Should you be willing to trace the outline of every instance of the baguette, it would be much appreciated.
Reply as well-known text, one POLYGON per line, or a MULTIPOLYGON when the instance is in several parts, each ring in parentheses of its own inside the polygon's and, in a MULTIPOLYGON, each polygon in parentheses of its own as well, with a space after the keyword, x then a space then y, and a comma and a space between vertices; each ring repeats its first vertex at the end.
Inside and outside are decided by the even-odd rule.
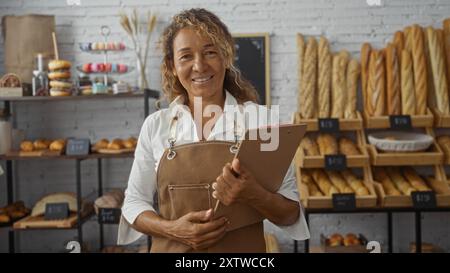
POLYGON ((372 66, 369 73, 369 83, 370 87, 369 92, 369 98, 371 106, 373 110, 373 116, 383 116, 385 113, 385 69, 383 53, 380 51, 373 50, 371 54, 371 58, 370 62, 372 62, 372 66))
POLYGON ((357 196, 361 196, 370 195, 369 191, 368 190, 365 186, 361 179, 359 179, 348 169, 345 170, 341 172, 341 174, 345 179, 349 185, 354 191, 356 195, 357 196))
POLYGON ((303 150, 305 155, 308 156, 316 156, 320 155, 319 148, 316 142, 309 137, 307 136, 301 139, 300 146, 303 150))
POLYGON ((332 184, 338 189, 340 193, 354 193, 354 190, 347 184, 346 180, 342 177, 340 173, 336 171, 328 171, 326 172, 332 184))
POLYGON ((328 177, 324 172, 324 171, 317 169, 316 169, 312 171, 312 175, 314 179, 315 182, 323 194, 327 196, 331 196, 335 193, 339 193, 338 189, 334 186, 331 183, 328 177))
POLYGON ((303 173, 302 171, 301 179, 302 183, 306 185, 308 189, 308 192, 310 196, 323 196, 319 189, 315 183, 312 177, 308 172, 304 171, 303 173))
POLYGON ((412 57, 413 65, 414 81, 416 104, 416 111, 415 111, 417 115, 425 115, 427 108, 427 95, 428 91, 427 82, 427 78, 426 61, 424 51, 424 41, 422 29, 419 25, 413 25, 411 30, 412 44, 412 57))
POLYGON ((347 88, 347 102, 345 103, 344 118, 348 119, 352 119, 357 117, 356 113, 357 97, 358 79, 361 71, 360 66, 357 60, 353 59, 348 63, 347 70, 346 82, 347 88))
POLYGON ((427 72, 428 92, 427 96, 428 102, 428 106, 436 110, 438 110, 437 108, 436 93, 434 85, 434 81, 432 67, 431 63, 428 39, 428 35, 426 29, 424 28, 423 30, 422 28, 424 40, 424 47, 425 57, 427 65, 427 72))
POLYGON ((343 118, 344 109, 345 105, 346 98, 345 85, 346 63, 345 58, 339 55, 333 56, 332 73, 332 86, 331 99, 332 103, 331 108, 331 118, 343 118))
POLYGON ((368 80, 369 62, 371 51, 371 47, 369 43, 363 43, 361 50, 361 76, 362 92, 363 106, 364 110, 367 114, 368 115, 372 117, 373 113, 368 111, 369 110, 367 106, 368 104, 367 86, 368 80))
POLYGON ((347 155, 345 156, 359 155, 361 154, 354 142, 347 138, 343 137, 342 136, 339 140, 339 152, 342 154, 347 155))
POLYGON ((325 134, 321 133, 317 138, 317 145, 318 143, 320 153, 322 156, 327 155, 333 155, 338 153, 338 146, 336 138, 330 134, 325 134))
POLYGON ((316 40, 312 37, 310 37, 307 42, 304 57, 301 94, 301 107, 300 112, 302 117, 306 119, 314 118, 316 106, 315 104, 316 98, 316 92, 317 70, 317 44, 316 40))
POLYGON ((386 76, 387 84, 386 82, 387 92, 387 113, 390 115, 397 115, 401 114, 401 105, 400 82, 400 76, 399 65, 395 47, 393 44, 389 43, 386 49, 386 76))
POLYGON ((446 62, 447 72, 447 85, 450 86, 450 18, 448 18, 443 21, 443 29, 444 35, 443 39, 445 50, 444 49, 446 62))
POLYGON ((330 90, 331 86, 331 65, 332 59, 331 54, 329 48, 329 44, 326 38, 321 37, 319 41, 318 56, 319 60, 318 65, 318 118, 327 118, 330 116, 331 98, 330 90))
POLYGON ((418 191, 430 191, 431 189, 427 186, 425 181, 418 175, 414 169, 410 167, 407 167, 403 169, 403 174, 405 178, 406 178, 413 188, 414 188, 418 191))
POLYGON ((401 196, 401 192, 397 189, 392 181, 389 177, 386 172, 383 168, 379 168, 374 170, 374 177, 376 181, 380 182, 383 188, 387 195, 397 196, 401 196))
POLYGON ((388 167, 386 170, 390 179, 401 192, 405 195, 411 195, 411 193, 415 190, 402 175, 399 170, 398 168, 388 167))
POLYGON ((438 194, 450 194, 450 189, 448 185, 443 181, 436 180, 436 179, 432 177, 428 177, 427 180, 428 183, 431 188, 438 194))
POLYGON ((405 28, 404 29, 404 40, 405 44, 404 45, 404 49, 407 50, 411 55, 412 49, 412 42, 413 44, 412 35, 412 28, 413 27, 409 26, 405 28))
POLYGON ((412 68, 413 70, 410 53, 409 54, 405 49, 402 53, 401 74, 401 88, 402 110, 402 115, 415 115, 415 95, 414 90, 413 73, 412 68))
POLYGON ((300 112, 304 103, 303 100, 304 99, 302 95, 303 93, 302 87, 303 65, 304 61, 305 45, 304 39, 302 34, 298 33, 297 36, 298 57, 298 84, 299 82, 298 89, 298 101, 297 110, 300 114, 300 112))
POLYGON ((432 68, 434 85, 437 105, 438 110, 442 113, 446 115, 450 114, 449 102, 447 84, 445 72, 445 66, 444 64, 442 48, 439 44, 438 40, 438 36, 432 27, 427 27, 428 45, 430 53, 431 64, 432 68))

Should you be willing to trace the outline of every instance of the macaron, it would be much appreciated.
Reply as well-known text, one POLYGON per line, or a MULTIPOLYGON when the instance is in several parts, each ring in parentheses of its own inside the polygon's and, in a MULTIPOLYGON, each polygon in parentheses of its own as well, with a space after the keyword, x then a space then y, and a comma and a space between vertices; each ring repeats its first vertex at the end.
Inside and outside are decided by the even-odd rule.
POLYGON ((87 64, 83 64, 82 69, 82 71, 86 73, 90 73, 91 71, 91 63, 85 63, 87 64))
POLYGON ((118 67, 119 73, 123 73, 127 72, 127 66, 124 64, 119 64, 118 67))

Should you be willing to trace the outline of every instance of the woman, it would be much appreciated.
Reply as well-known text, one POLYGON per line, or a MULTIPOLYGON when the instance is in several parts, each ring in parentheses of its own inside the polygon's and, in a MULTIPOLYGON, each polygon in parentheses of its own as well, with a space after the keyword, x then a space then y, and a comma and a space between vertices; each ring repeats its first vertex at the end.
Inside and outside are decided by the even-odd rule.
MULTIPOLYGON (((205 9, 191 9, 177 14, 162 35, 163 58, 162 69, 162 81, 164 93, 171 103, 168 108, 150 115, 142 126, 122 210, 123 215, 119 229, 119 243, 130 243, 144 234, 153 236, 151 252, 265 252, 265 246, 262 220, 267 219, 289 233, 294 239, 301 240, 308 238, 309 234, 300 206, 293 169, 290 168, 278 192, 274 193, 268 192, 257 183, 251 173, 241 166, 237 160, 233 160, 234 142, 242 132, 242 121, 228 114, 240 104, 241 108, 256 107, 257 92, 249 82, 241 78, 237 69, 233 65, 235 51, 232 37, 227 28, 215 15, 205 9), (228 212, 220 218, 213 210, 217 199, 228 212), (216 106, 222 111, 213 115, 195 115, 199 112, 204 113, 211 106, 216 106), (159 211, 155 210, 153 198, 157 191, 159 211), (209 123, 211 130, 202 130, 209 123)), ((259 111, 270 112, 266 107, 257 106, 259 111)))

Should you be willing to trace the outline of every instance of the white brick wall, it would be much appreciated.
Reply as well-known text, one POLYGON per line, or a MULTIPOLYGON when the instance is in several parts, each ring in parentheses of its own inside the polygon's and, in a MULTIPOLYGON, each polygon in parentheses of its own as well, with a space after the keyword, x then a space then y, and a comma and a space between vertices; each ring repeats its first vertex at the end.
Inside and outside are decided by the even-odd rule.
MULTIPOLYGON (((450 14, 450 0, 382 0, 382 7, 369 7, 364 0, 245 0, 215 0, 211 1, 197 0, 107 0, 93 1, 81 0, 81 6, 68 7, 65 0, 24 1, 5 0, 0 2, 0 15, 47 14, 55 14, 61 57, 77 64, 89 61, 101 61, 101 57, 80 52, 78 42, 100 40, 99 27, 105 24, 112 28, 111 38, 130 44, 119 24, 117 14, 120 8, 127 10, 137 7, 141 10, 151 10, 160 14, 150 54, 149 80, 152 88, 160 89, 159 65, 161 58, 159 51, 155 50, 157 38, 172 15, 183 9, 193 7, 205 7, 216 13, 229 27, 232 32, 269 32, 271 36, 271 85, 272 103, 281 105, 282 119, 288 120, 292 112, 296 110, 297 74, 295 33, 300 32, 306 35, 324 35, 329 38, 333 50, 348 49, 355 57, 359 57, 360 44, 366 40, 376 46, 382 46, 393 32, 413 23, 440 26, 442 20, 450 14)), ((88 137, 94 140, 105 137, 125 137, 137 134, 144 118, 143 101, 138 99, 122 100, 32 103, 14 104, 17 127, 26 130, 28 137, 88 137)), ((66 190, 75 191, 74 161, 23 161, 18 163, 18 178, 15 184, 16 199, 23 199, 30 207, 44 193, 66 190)), ((360 232, 371 238, 386 244, 386 218, 382 215, 320 215, 311 217, 312 245, 318 244, 320 233, 343 232, 360 232)), ((75 232, 55 231, 33 232, 20 233, 20 248, 24 251, 62 251, 64 242, 76 236, 75 232)), ((448 214, 426 214, 423 228, 424 240, 438 244, 448 251, 450 247, 448 214)), ((104 165, 105 187, 119 186, 125 187, 131 164, 131 159, 110 159, 104 165)), ((394 215, 394 251, 408 251, 408 243, 414 239, 413 228, 413 219, 411 215, 394 215)), ((96 189, 96 172, 95 161, 82 162, 83 170, 83 191, 87 194, 96 189)), ((97 244, 97 224, 91 223, 84 228, 86 240, 95 248, 97 244)), ((110 56, 110 60, 134 64, 132 51, 110 56)), ((277 232, 283 251, 292 251, 292 242, 284 235, 277 232)), ((7 251, 7 239, 5 230, 0 230, 0 251, 7 251)), ((112 226, 108 231, 107 242, 112 243, 115 239, 115 230, 112 226)), ((0 75, 3 71, 4 49, 0 47, 0 75)), ((2 176, 0 180, 0 192, 5 193, 5 180, 2 176)), ((135 72, 122 78, 135 83, 135 72)), ((4 204, 6 197, 4 193, 0 197, 0 204, 4 204)))

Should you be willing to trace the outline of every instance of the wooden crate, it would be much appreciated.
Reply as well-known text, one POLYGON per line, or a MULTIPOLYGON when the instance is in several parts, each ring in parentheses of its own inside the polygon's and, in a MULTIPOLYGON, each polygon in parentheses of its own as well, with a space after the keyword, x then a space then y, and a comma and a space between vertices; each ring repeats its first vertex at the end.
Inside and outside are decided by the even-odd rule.
POLYGON ((438 128, 450 128, 450 115, 444 115, 439 111, 436 109, 431 109, 432 114, 433 112, 434 118, 434 126, 438 128))
MULTIPOLYGON (((367 115, 367 113, 363 113, 364 124, 365 128, 370 129, 382 129, 391 128, 390 123, 389 116, 373 117, 367 115)), ((411 116, 411 119, 412 127, 415 128, 433 127, 434 121, 434 117, 432 111, 429 109, 427 109, 427 114, 425 115, 417 115, 411 116)))
POLYGON ((427 151, 421 152, 408 152, 402 153, 380 152, 376 149, 374 145, 367 145, 367 147, 371 160, 372 165, 379 166, 395 166, 418 165, 435 165, 442 164, 444 159, 444 155, 441 149, 437 144, 435 140, 431 147, 427 151))
MULTIPOLYGON (((357 110, 357 118, 351 119, 339 119, 339 123, 340 131, 349 131, 362 130, 363 128, 363 120, 361 114, 357 110)), ((292 121, 295 124, 306 124, 307 126, 306 132, 314 132, 319 131, 318 119, 317 118, 313 119, 303 119, 300 117, 300 113, 296 112, 293 114, 292 121)))
MULTIPOLYGON (((379 205, 383 207, 412 207, 413 203, 411 197, 412 196, 407 196, 403 195, 401 196, 397 196, 387 195, 384 190, 381 183, 377 181, 374 181, 374 187, 376 191, 378 197, 379 205)), ((438 207, 445 207, 450 206, 450 194, 436 194, 436 201, 438 207)), ((450 185, 446 184, 446 180, 442 176, 442 166, 436 164, 434 167, 435 174, 435 178, 448 186, 450 191, 450 185)))
MULTIPOLYGON (((298 166, 296 166, 296 175, 297 185, 299 192, 301 201, 303 206, 309 208, 333 208, 332 196, 309 196, 308 189, 306 185, 301 182, 301 168, 298 166)), ((375 207, 377 202, 377 198, 375 190, 368 174, 369 170, 369 167, 364 167, 363 169, 364 177, 363 181, 365 186, 369 189, 370 195, 366 196, 355 196, 357 208, 366 208, 375 207)))

